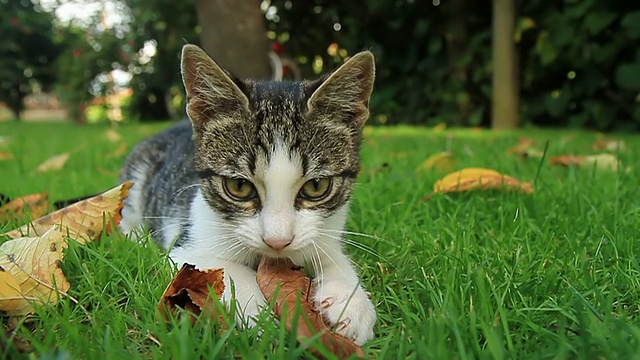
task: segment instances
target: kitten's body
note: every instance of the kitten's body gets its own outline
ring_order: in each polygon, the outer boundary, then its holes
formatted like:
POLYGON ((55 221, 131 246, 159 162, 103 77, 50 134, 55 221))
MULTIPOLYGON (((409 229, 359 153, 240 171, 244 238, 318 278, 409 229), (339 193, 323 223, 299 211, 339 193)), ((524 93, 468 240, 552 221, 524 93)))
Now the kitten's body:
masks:
POLYGON ((226 270, 224 301, 231 302, 233 288, 237 304, 248 318, 255 316, 265 301, 256 283, 255 268, 261 256, 290 258, 295 264, 310 264, 316 278, 316 304, 330 323, 337 326, 339 332, 361 344, 372 337, 375 313, 371 302, 359 283, 358 276, 343 251, 341 242, 350 193, 359 165, 360 130, 368 115, 367 106, 373 80, 373 57, 368 53, 357 55, 327 79, 313 83, 255 82, 237 80, 222 70, 198 48, 188 45, 183 52, 182 71, 188 98, 187 110, 191 121, 178 124, 164 132, 141 143, 130 153, 121 178, 136 183, 125 203, 121 228, 125 233, 143 227, 149 228, 155 241, 170 251, 171 258, 178 264, 188 262, 201 268, 222 267, 226 270))

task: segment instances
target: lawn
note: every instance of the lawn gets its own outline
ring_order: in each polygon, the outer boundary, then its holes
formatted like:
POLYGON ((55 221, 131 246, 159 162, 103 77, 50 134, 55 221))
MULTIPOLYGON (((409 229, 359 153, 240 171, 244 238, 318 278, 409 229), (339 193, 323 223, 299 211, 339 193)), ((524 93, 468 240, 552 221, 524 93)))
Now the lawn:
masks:
MULTIPOLYGON (((537 130, 499 133, 469 130, 437 131, 404 127, 367 129, 363 149, 363 170, 353 197, 348 230, 373 236, 348 236, 361 245, 346 248, 360 268, 365 287, 370 291, 379 315, 375 338, 364 347, 371 358, 397 359, 542 358, 634 358, 640 351, 640 262, 640 212, 639 149, 630 145, 640 143, 639 135, 610 135, 625 140, 628 150, 618 154, 624 171, 553 167, 546 160, 521 158, 506 153, 523 135, 537 140, 541 150, 548 140, 547 157, 565 154, 590 154, 596 133, 537 130), (489 167, 535 185, 533 195, 495 191, 435 196, 422 201, 443 174, 415 171, 429 155, 449 148, 459 156, 458 167, 489 167)), ((293 359, 308 355, 283 328, 271 321, 262 322, 259 337, 257 328, 247 331, 221 330, 216 323, 203 319, 192 326, 184 315, 166 325, 156 310, 158 300, 174 273, 167 257, 151 244, 137 245, 117 233, 97 243, 69 246, 62 267, 71 284, 70 294, 78 303, 64 297, 57 306, 41 306, 33 316, 16 320, 3 318, 4 331, 0 332, 0 358, 72 358, 76 359, 169 358, 262 358, 293 359), (29 350, 19 353, 20 344, 28 344, 29 350)), ((118 150, 123 140, 129 149, 136 142, 168 125, 125 125, 114 129, 123 137, 114 143, 105 136, 108 126, 76 126, 69 124, 28 124, 0 123, 0 134, 9 140, 0 144, 0 150, 14 153, 15 159, 0 161, 0 192, 12 197, 47 191, 53 201, 100 192, 116 184, 118 170, 126 155, 118 150), (72 154, 63 169, 40 174, 33 170, 49 156, 68 151, 72 154)), ((16 225, 0 225, 0 232, 16 225)))

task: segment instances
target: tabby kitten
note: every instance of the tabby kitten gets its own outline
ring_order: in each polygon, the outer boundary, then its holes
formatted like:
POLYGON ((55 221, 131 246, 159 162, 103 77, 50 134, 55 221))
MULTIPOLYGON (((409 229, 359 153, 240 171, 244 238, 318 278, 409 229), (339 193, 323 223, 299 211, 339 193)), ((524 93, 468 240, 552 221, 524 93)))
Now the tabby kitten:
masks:
POLYGON ((188 44, 182 50, 181 70, 188 100, 187 112, 190 119, 138 144, 127 159, 121 178, 136 183, 126 200, 120 229, 126 233, 147 227, 156 241, 170 252, 170 256, 177 264, 190 263, 200 268, 224 268, 226 288, 222 299, 228 304, 232 299, 232 288, 238 305, 249 324, 266 302, 256 282, 256 268, 260 257, 289 258, 296 264, 311 264, 316 284, 315 303, 329 323, 341 334, 361 344, 372 338, 376 315, 372 303, 362 287, 349 258, 343 253, 342 238, 350 195, 359 167, 359 152, 362 128, 368 117, 368 104, 374 80, 374 57, 369 51, 356 54, 329 76, 316 81, 284 82, 239 80, 218 66, 202 49, 188 44))

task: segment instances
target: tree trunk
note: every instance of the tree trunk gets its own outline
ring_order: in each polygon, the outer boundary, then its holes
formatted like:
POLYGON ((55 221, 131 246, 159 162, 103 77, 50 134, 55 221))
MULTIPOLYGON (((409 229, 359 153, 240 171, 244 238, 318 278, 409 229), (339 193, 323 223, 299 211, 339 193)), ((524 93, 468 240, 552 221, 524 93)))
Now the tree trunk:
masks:
POLYGON ((519 92, 518 69, 514 38, 515 8, 515 0, 493 0, 493 72, 492 109, 492 129, 517 129, 519 122, 518 114, 519 104, 519 92))
POLYGON ((260 0, 196 0, 196 9, 199 23, 202 29, 200 36, 202 47, 217 63, 235 75, 242 78, 268 79, 271 75, 268 57, 269 45, 267 40, 265 19, 260 7, 260 0))

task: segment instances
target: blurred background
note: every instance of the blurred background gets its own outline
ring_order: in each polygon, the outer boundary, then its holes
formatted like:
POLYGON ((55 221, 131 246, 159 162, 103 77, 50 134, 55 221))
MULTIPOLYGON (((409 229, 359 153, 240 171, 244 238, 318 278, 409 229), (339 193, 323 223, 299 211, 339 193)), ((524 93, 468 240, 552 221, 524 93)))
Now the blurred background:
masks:
POLYGON ((336 68, 345 58, 365 48, 374 51, 377 61, 377 80, 371 104, 371 125, 416 124, 430 126, 490 127, 504 129, 530 126, 587 128, 601 130, 631 131, 640 129, 640 2, 624 0, 521 0, 378 0, 356 1, 328 0, 88 0, 0 0, 0 121, 66 121, 80 123, 151 121, 184 118, 184 96, 179 71, 179 50, 184 43, 200 44, 216 61, 240 77, 288 79, 311 78, 336 68))

